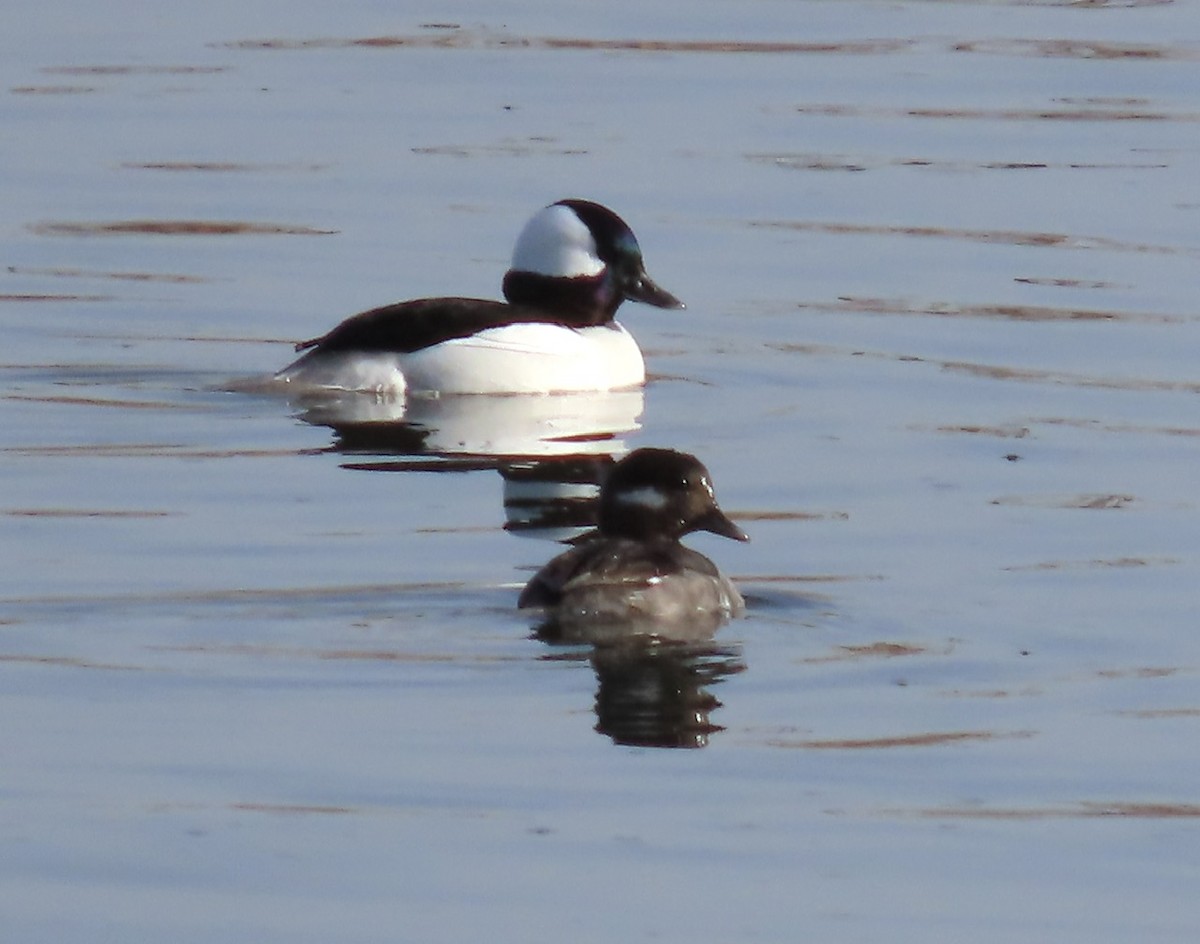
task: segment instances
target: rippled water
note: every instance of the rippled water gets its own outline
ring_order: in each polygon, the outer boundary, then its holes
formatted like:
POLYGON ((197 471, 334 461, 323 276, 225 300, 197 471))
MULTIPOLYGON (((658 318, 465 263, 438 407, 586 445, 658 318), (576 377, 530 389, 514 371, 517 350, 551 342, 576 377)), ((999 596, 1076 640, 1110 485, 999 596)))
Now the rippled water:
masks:
POLYGON ((3 133, 0 400, 0 731, 0 900, 12 940, 522 940, 553 935, 579 940, 1195 940, 1200 705, 1196 649, 1197 281, 1200 154, 1200 15, 1192 2, 763 2, 648 8, 466 5, 436 16, 377 5, 241 4, 165 13, 64 3, 24 5, 0 38, 3 133), (253 389, 306 339, 355 311, 398 298, 447 293, 496 297, 514 235, 533 209, 566 195, 602 200, 634 226, 654 279, 689 303, 686 313, 623 309, 654 376, 643 394, 557 402, 438 403, 400 428, 378 403, 294 403, 253 389), (545 643, 514 605, 519 587, 587 515, 586 495, 612 452, 647 443, 695 451, 712 470, 722 505, 753 537, 747 546, 702 535, 690 541, 740 582, 750 612, 709 639, 649 649, 545 643))

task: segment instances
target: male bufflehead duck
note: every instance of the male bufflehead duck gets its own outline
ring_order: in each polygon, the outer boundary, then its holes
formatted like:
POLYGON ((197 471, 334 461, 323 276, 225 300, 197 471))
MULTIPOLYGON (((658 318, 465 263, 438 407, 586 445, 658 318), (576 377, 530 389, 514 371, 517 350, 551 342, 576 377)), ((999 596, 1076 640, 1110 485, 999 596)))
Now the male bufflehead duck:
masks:
POLYGON ((457 394, 540 393, 611 390, 639 386, 645 379, 644 361, 635 340, 613 317, 627 298, 663 308, 684 308, 683 303, 649 279, 635 235, 618 215, 595 202, 567 198, 540 210, 518 236, 510 268, 503 280, 505 302, 457 297, 422 299, 386 305, 348 318, 324 336, 296 345, 305 354, 276 375, 276 380, 311 389, 360 390, 398 397, 407 392, 457 394))
POLYGON ((679 624, 707 617, 739 616, 745 606, 741 594, 707 557, 680 544, 680 537, 700 529, 745 542, 749 537, 718 508, 708 470, 692 455, 666 449, 640 448, 613 466, 600 491, 597 532, 549 562, 529 581, 518 599, 518 607, 544 607, 553 622, 569 627, 584 624, 629 623, 640 625, 679 624))

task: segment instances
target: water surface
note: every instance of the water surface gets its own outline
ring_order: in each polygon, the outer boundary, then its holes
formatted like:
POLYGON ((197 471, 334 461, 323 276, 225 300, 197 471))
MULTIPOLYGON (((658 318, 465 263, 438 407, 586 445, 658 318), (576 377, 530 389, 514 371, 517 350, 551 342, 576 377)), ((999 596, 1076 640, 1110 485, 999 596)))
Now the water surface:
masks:
POLYGON ((0 898, 13 940, 519 940, 565 934, 578 941, 707 939, 1193 941, 1198 928, 1196 566, 1196 279, 1200 23, 1194 3, 766 3, 645 9, 461 6, 437 17, 370 5, 220 4, 160 18, 63 2, 23 8, 0 40, 4 137, 0 389, 0 695, 4 710, 0 898), (292 345, 362 308, 427 293, 496 295, 514 236, 533 209, 567 195, 604 201, 634 226, 654 278, 688 302, 687 312, 623 309, 654 376, 641 397, 610 403, 553 446, 538 408, 516 423, 524 445, 477 445, 514 419, 440 414, 437 448, 276 397, 230 391, 287 363, 292 345), (691 540, 740 582, 751 609, 707 643, 636 652, 544 643, 514 604, 520 584, 558 548, 538 525, 573 526, 528 514, 534 451, 583 494, 607 455, 643 444, 695 451, 752 543, 691 540))

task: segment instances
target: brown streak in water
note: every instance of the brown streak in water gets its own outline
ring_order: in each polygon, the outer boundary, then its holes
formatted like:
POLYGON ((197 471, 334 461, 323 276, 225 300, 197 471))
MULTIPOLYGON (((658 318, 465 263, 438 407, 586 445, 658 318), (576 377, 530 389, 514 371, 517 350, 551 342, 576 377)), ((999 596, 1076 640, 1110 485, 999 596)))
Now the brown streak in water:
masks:
POLYGON ((180 512, 147 510, 113 510, 58 508, 19 508, 0 511, 1 515, 13 517, 54 518, 94 518, 117 519, 150 519, 182 516, 180 512))
POLYGON ((68 236, 124 235, 210 236, 215 235, 334 235, 338 230, 323 230, 297 225, 235 221, 165 220, 126 220, 103 222, 76 222, 60 221, 32 224, 28 227, 37 235, 68 236))
POLYGON ((952 689, 939 692, 942 697, 963 698, 1000 699, 1017 696, 1022 697, 1035 697, 1044 694, 1043 689, 1035 686, 1027 686, 1015 692, 1003 689, 972 690, 952 689))
MULTIPOLYGON (((35 267, 7 266, 8 273, 69 278, 89 278, 147 282, 188 283, 206 283, 214 280, 204 277, 164 273, 115 272, 93 271, 61 267, 35 267)), ((77 297, 107 299, 109 296, 63 296, 68 298, 77 297)))
MULTIPOLYGON (((253 337, 230 335, 209 335, 205 336, 185 334, 119 332, 111 334, 84 332, 72 332, 71 337, 75 340, 90 340, 132 342, 137 341, 231 344, 276 345, 287 345, 291 350, 296 342, 292 339, 253 337)), ((256 380, 247 378, 246 382, 256 391, 264 389, 277 389, 269 379, 265 384, 256 380)), ((236 385, 239 381, 231 379, 230 383, 236 385)), ((32 366, 23 364, 16 366, 25 367, 32 366)))
POLYGON ((143 65, 93 65, 89 66, 62 66, 44 67, 39 70, 44 74, 73 75, 121 75, 142 74, 165 75, 218 74, 229 70, 224 66, 165 66, 143 65))
POLYGON ((1086 8, 1130 9, 1158 6, 1170 6, 1177 0, 1018 0, 1020 5, 1031 6, 1086 8))
POLYGON ((168 443, 130 444, 103 443, 82 445, 0 446, 0 453, 28 457, 178 458, 187 459, 270 458, 321 455, 322 449, 256 449, 230 450, 190 449, 184 445, 168 443))
POLYGON ((366 650, 344 649, 323 650, 312 648, 243 644, 216 645, 193 644, 176 646, 166 645, 148 647, 153 651, 195 654, 301 659, 314 659, 324 661, 358 661, 403 663, 407 664, 492 663, 524 661, 515 657, 472 655, 430 652, 418 653, 395 650, 366 650))
POLYGON ((97 91, 97 87, 77 85, 49 85, 47 86, 22 86, 12 87, 9 91, 13 94, 38 95, 68 95, 93 93, 97 91))
POLYGON ((964 373, 990 379, 1041 383, 1103 389, 1148 391, 1153 390, 1190 393, 1200 393, 1200 382, 1156 380, 1145 378, 1135 378, 1125 379, 1096 377, 1044 370, 1027 369, 962 362, 936 362, 947 371, 964 373))
POLYGON ((451 470, 458 472, 479 471, 491 471, 496 468, 502 457, 478 457, 464 456, 441 458, 393 460, 366 462, 347 462, 339 464, 341 468, 354 471, 383 472, 431 472, 436 473, 451 470))
POLYGON ((1174 708, 1172 709, 1149 709, 1122 711, 1116 712, 1118 715, 1143 719, 1180 718, 1200 717, 1200 708, 1174 708))
POLYGON ((801 664, 809 665, 861 660, 868 658, 894 658, 921 654, 928 651, 923 647, 897 643, 878 642, 866 645, 851 646, 838 646, 835 652, 828 655, 809 657, 797 660, 801 664))
POLYGON ((503 529, 503 524, 493 525, 459 526, 446 526, 442 527, 432 526, 414 528, 412 533, 419 534, 491 534, 503 529))
POLYGON ((272 164, 266 163, 262 164, 231 162, 179 162, 163 161, 161 162, 123 162, 120 167, 127 169, 165 171, 226 172, 275 172, 296 170, 313 172, 327 169, 331 165, 323 164, 272 164))
MULTIPOLYGON (((913 51, 923 42, 905 37, 824 42, 729 40, 609 39, 545 36, 518 36, 496 31, 449 28, 432 35, 388 35, 368 37, 320 37, 300 40, 279 38, 233 41, 215 44, 224 48, 286 50, 344 48, 528 49, 670 53, 869 55, 892 54, 913 51)), ((954 52, 1046 58, 1167 60, 1190 60, 1200 58, 1200 53, 1193 44, 1126 44, 1109 42, 1055 39, 1011 39, 951 42, 946 48, 938 41, 923 41, 954 52)))
MULTIPOLYGON (((195 412, 197 408, 163 401, 144 401, 60 395, 48 396, 40 396, 20 394, 5 394, 0 399, 13 401, 63 405, 110 407, 137 410, 166 410, 195 412)), ((5 447, 7 449, 20 447, 5 447)))
POLYGON ((1180 818, 1194 819, 1200 817, 1200 804, 1177 803, 1131 802, 1102 803, 1098 802, 1084 802, 1071 807, 1013 808, 935 807, 911 811, 891 810, 886 812, 894 814, 914 814, 923 818, 933 818, 1017 820, 1101 818, 1175 819, 1180 818))
POLYGON ((87 669, 97 669, 111 671, 145 671, 144 667, 131 665, 102 663, 74 657, 25 655, 5 654, 0 653, 0 663, 26 664, 87 669))
POLYGON ((1127 678, 1146 679, 1153 679, 1170 677, 1178 674, 1181 670, 1175 667, 1158 667, 1148 666, 1131 669, 1121 669, 1099 670, 1095 673, 1098 677, 1106 679, 1123 679, 1127 678))
MULTIPOLYGON (((802 154, 798 155, 780 154, 745 154, 746 159, 760 163, 766 163, 773 166, 804 170, 861 172, 868 169, 867 163, 856 161, 840 155, 802 154)), ((882 163, 896 163, 890 161, 882 163)))
POLYGON ((1176 565, 1182 563, 1181 559, 1170 557, 1147 558, 1143 557, 1125 557, 1121 558, 1082 560, 1070 561, 1066 560, 1046 561, 1030 564, 1001 567, 1001 571, 1015 573, 1041 571, 1058 571, 1072 569, 1116 568, 1136 568, 1154 566, 1176 565))
POLYGON ((867 739, 827 739, 791 741, 780 739, 767 741, 769 745, 774 747, 829 750, 866 750, 934 746, 974 741, 988 741, 1002 739, 1034 737, 1035 732, 1029 731, 1000 732, 988 731, 953 731, 949 732, 933 732, 903 736, 867 739))
POLYGON ((1020 284, 1053 287, 1062 287, 1080 289, 1106 289, 1127 288, 1130 286, 1123 286, 1112 282, 1097 280, 1085 280, 1070 278, 1031 277, 1016 277, 1013 281, 1020 284))
POLYGON ((914 47, 915 41, 907 39, 884 39, 830 42, 706 40, 603 39, 545 36, 524 37, 489 31, 455 29, 433 35, 399 35, 353 38, 326 37, 297 40, 285 39, 243 40, 217 44, 225 48, 244 49, 283 49, 372 48, 504 49, 515 50, 540 49, 562 51, 620 51, 662 53, 786 54, 875 55, 902 52, 914 47))
POLYGON ((1098 420, 1063 418, 1042 418, 1033 420, 1033 422, 1096 430, 1106 433, 1135 433, 1190 437, 1200 436, 1200 427, 1163 427, 1126 423, 1104 423, 1098 420))
POLYGON ((1022 426, 956 425, 958 426, 940 426, 935 428, 935 432, 944 433, 981 435, 999 438, 1024 438, 1030 435, 1030 428, 1022 426))
POLYGON ((896 299, 841 296, 836 302, 817 305, 804 302, 796 304, 802 311, 814 308, 829 311, 887 315, 986 318, 1038 323, 1068 321, 1173 324, 1184 323, 1189 320, 1186 316, 1155 313, 1024 305, 984 305, 962 306, 944 304, 934 305, 915 305, 896 299))
POLYGON ((229 804, 230 809, 238 811, 276 814, 297 815, 346 815, 358 812, 355 808, 343 806, 327 805, 275 804, 257 802, 238 802, 229 804))
POLYGON ((494 656, 428 653, 414 653, 384 650, 360 650, 341 649, 313 653, 318 659, 330 661, 369 661, 419 663, 496 663, 520 661, 524 658, 494 656))
POLYGON ((1004 496, 991 500, 989 504, 998 506, 1031 507, 1092 510, 1117 510, 1126 508, 1137 500, 1135 496, 1127 494, 1105 493, 1085 493, 1074 496, 1004 496))
MULTIPOLYGON (((1161 391, 1192 394, 1200 392, 1200 382, 1160 380, 1145 378, 1123 378, 1099 377, 1055 371, 1018 368, 958 361, 945 361, 908 354, 840 347, 820 344, 789 342, 768 342, 763 345, 766 349, 782 353, 824 357, 849 356, 899 362, 932 365, 951 372, 958 372, 994 380, 1049 384, 1088 388, 1134 391, 1161 391)), ((1183 435, 1197 435, 1195 431, 1185 428, 1144 429, 1137 427, 1128 427, 1133 431, 1147 431, 1183 435)))
POLYGON ((1086 107, 1027 109, 949 108, 895 107, 865 106, 834 103, 806 103, 792 107, 797 114, 837 117, 888 119, 905 118, 943 120, 997 121, 1144 122, 1177 122, 1192 123, 1200 121, 1200 113, 1155 111, 1144 107, 1126 107, 1116 108, 1109 105, 1093 104, 1086 107))
POLYGON ((209 590, 183 590, 158 593, 139 593, 96 595, 55 595, 40 597, 10 598, 5 601, 10 604, 31 605, 47 604, 52 605, 91 603, 121 605, 175 603, 191 604, 202 603, 236 603, 280 600, 290 602, 329 599, 342 599, 348 596, 364 596, 401 595, 409 593, 460 591, 473 589, 475 585, 460 581, 383 583, 281 588, 232 588, 209 590))
POLYGON ((446 145, 415 147, 410 149, 413 154, 459 157, 492 156, 516 156, 521 157, 533 155, 580 156, 588 154, 589 150, 581 148, 549 147, 544 140, 530 144, 472 145, 446 145))
POLYGON ((747 223, 751 228, 766 228, 839 235, 875 235, 951 239, 992 244, 1180 255, 1200 255, 1200 251, 1194 248, 1137 243, 1128 243, 1104 237, 1082 236, 1059 233, 1005 230, 976 230, 959 228, 924 226, 904 226, 881 224, 860 224, 844 222, 789 220, 752 220, 747 223))
POLYGON ((112 301, 113 296, 107 295, 67 294, 0 294, 0 303, 19 302, 94 302, 112 301))
POLYGON ((840 511, 828 512, 770 511, 763 510, 757 511, 747 511, 736 510, 728 512, 729 516, 737 520, 756 521, 790 521, 849 520, 849 513, 840 511))
POLYGON ((914 45, 911 40, 891 39, 831 42, 689 41, 654 40, 605 40, 546 38, 534 41, 554 49, 587 49, 698 53, 749 53, 858 54, 873 55, 902 51, 914 45))
POLYGON ((1200 49, 1193 43, 1165 45, 1142 44, 1060 39, 990 39, 954 43, 950 49, 956 52, 995 54, 1006 56, 1024 56, 1040 58, 1165 60, 1188 61, 1200 59, 1200 49))
POLYGON ((883 581, 887 579, 885 575, 875 574, 850 575, 846 574, 821 574, 801 575, 779 574, 775 575, 763 574, 753 574, 751 575, 738 575, 737 581, 748 583, 843 583, 863 581, 883 581))
POLYGON ((502 155, 512 157, 527 157, 531 155, 556 155, 560 157, 575 157, 589 153, 586 148, 534 148, 527 146, 512 144, 489 145, 485 144, 440 144, 421 148, 411 148, 413 154, 426 155, 436 155, 442 157, 473 157, 502 155))
POLYGON ((911 157, 856 159, 843 155, 768 153, 751 153, 744 156, 747 160, 787 169, 818 171, 862 172, 879 166, 933 168, 952 171, 983 170, 1044 170, 1048 169, 1147 170, 1167 169, 1170 165, 1163 163, 1135 162, 1103 163, 1059 163, 1010 161, 1002 162, 983 162, 960 160, 947 160, 911 157))

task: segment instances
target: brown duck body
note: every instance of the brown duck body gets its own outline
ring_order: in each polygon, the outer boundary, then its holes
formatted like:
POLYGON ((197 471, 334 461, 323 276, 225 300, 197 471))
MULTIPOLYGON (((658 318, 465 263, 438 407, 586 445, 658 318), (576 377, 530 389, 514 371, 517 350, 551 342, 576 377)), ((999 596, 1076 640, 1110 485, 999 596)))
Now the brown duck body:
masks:
POLYGON ((642 448, 630 454, 614 466, 601 489, 597 531, 546 564, 527 584, 518 600, 518 607, 542 607, 553 622, 565 628, 588 624, 630 623, 643 632, 647 626, 673 627, 714 616, 720 618, 741 615, 745 602, 736 587, 707 557, 679 543, 681 536, 701 529, 742 541, 749 538, 717 505, 707 470, 692 456, 671 450, 642 448))

